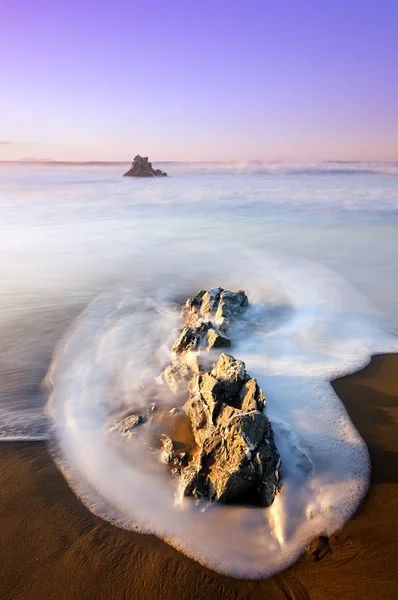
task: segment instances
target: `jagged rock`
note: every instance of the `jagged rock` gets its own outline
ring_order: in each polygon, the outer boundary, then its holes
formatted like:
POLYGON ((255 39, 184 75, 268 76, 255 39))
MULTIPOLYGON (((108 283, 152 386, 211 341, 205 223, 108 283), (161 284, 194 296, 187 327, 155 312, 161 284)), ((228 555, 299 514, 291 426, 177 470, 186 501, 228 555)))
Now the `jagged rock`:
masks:
POLYGON ((198 345, 200 341, 205 335, 210 327, 211 327, 211 323, 202 322, 198 327, 192 327, 186 326, 183 330, 171 349, 173 352, 179 354, 195 349, 198 345))
POLYGON ((233 393, 238 390, 246 379, 246 371, 244 362, 228 354, 222 353, 220 356, 211 373, 216 378, 223 383, 228 390, 233 393))
POLYGON ((244 291, 240 290, 235 292, 218 287, 206 291, 200 290, 196 296, 188 299, 183 308, 182 314, 187 325, 194 327, 198 326, 203 318, 207 319, 214 316, 219 329, 225 332, 248 306, 248 298, 244 291))
MULTIPOLYGON (((242 291, 234 292, 220 288, 213 288, 207 291, 201 290, 193 297, 187 300, 182 310, 186 325, 171 349, 178 357, 166 367, 158 379, 158 383, 166 383, 174 394, 186 393, 188 398, 183 407, 175 407, 169 410, 168 422, 178 441, 174 441, 169 435, 162 434, 160 458, 169 467, 171 475, 177 479, 180 498, 191 496, 197 501, 206 500, 222 502, 245 501, 246 494, 257 496, 257 503, 267 507, 271 504, 280 486, 280 456, 275 444, 271 424, 264 413, 265 397, 256 380, 247 373, 245 363, 223 352, 215 363, 209 364, 216 349, 231 346, 231 341, 224 331, 238 318, 248 305, 247 295, 242 291), (181 429, 177 430, 182 422, 185 436, 181 442, 181 429), (207 321, 211 317, 217 325, 207 321)), ((143 421, 142 415, 131 415, 117 425, 121 431, 128 433, 143 421)), ((156 398, 156 393, 149 387, 148 392, 156 398)), ((153 417, 149 414, 144 418, 149 420, 153 417)))
POLYGON ((196 329, 188 326, 185 326, 180 335, 174 343, 172 348, 172 352, 180 354, 183 352, 191 350, 196 346, 199 340, 199 337, 196 333, 196 329))
POLYGON ((202 321, 199 313, 202 300, 203 296, 206 292, 205 290, 201 290, 193 297, 188 299, 185 304, 182 310, 182 316, 184 317, 186 324, 191 327, 199 327, 202 321))
POLYGON ((123 176, 140 177, 148 177, 163 176, 167 176, 167 173, 163 172, 159 169, 154 169, 151 162, 149 162, 148 157, 141 157, 140 155, 136 155, 133 161, 132 166, 123 176))
POLYGON ((193 495, 196 499, 207 498, 212 501, 227 502, 235 500, 244 494, 253 490, 257 492, 260 504, 268 507, 272 502, 279 485, 279 472, 281 461, 275 444, 271 425, 268 419, 262 412, 265 402, 264 396, 255 379, 247 375, 244 363, 227 354, 222 354, 211 372, 197 376, 191 391, 191 395, 184 408, 191 421, 193 435, 199 450, 196 456, 182 469, 179 488, 181 496, 193 495))
POLYGON ((199 292, 193 297, 188 299, 185 304, 184 307, 183 311, 192 311, 192 309, 199 308, 201 304, 203 297, 206 293, 206 290, 199 290, 199 292))
POLYGON ((213 288, 209 290, 204 293, 201 300, 200 311, 206 318, 218 309, 217 308, 220 298, 223 289, 218 287, 219 288, 213 288))
POLYGON ((248 299, 244 291, 232 292, 229 290, 223 290, 220 295, 218 306, 215 318, 215 320, 220 329, 225 330, 235 321, 248 306, 248 299))
POLYGON ((179 483, 180 495, 183 497, 187 497, 191 496, 198 502, 207 498, 208 498, 208 488, 205 480, 197 466, 191 465, 180 470, 180 476, 179 483))
POLYGON ((256 379, 250 379, 244 383, 241 389, 239 394, 240 398, 241 407, 243 411, 248 411, 257 410, 260 412, 262 412, 265 406, 265 398, 264 394, 262 390, 258 385, 256 379))
POLYGON ((180 360, 171 362, 164 370, 163 373, 164 379, 167 384, 172 392, 176 394, 180 393, 188 388, 192 374, 192 372, 186 362, 180 360))
POLYGON ((206 339, 207 345, 207 350, 209 351, 213 348, 225 348, 231 346, 231 341, 223 332, 217 331, 211 327, 207 333, 206 339))

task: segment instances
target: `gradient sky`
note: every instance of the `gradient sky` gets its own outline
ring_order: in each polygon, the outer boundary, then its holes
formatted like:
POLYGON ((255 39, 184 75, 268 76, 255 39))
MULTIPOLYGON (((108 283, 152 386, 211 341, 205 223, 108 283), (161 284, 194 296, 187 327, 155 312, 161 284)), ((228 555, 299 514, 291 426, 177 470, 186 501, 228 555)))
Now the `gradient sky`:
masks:
POLYGON ((315 159, 368 160, 398 160, 398 0, 157 0, 88 1, 84 0, 0 0, 0 159, 17 159, 29 156, 67 160, 131 160, 136 153, 148 155, 154 160, 304 160, 315 159))

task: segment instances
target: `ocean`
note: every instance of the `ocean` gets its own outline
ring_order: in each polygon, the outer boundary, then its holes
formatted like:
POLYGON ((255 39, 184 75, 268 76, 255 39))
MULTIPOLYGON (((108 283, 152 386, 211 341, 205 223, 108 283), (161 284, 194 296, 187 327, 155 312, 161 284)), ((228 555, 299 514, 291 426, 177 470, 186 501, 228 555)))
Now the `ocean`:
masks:
POLYGON ((366 493, 370 477, 369 453, 328 382, 365 365, 373 354, 398 351, 398 163, 368 163, 266 164, 254 162, 242 164, 157 163, 170 177, 149 179, 122 178, 128 164, 0 164, 0 435, 3 440, 48 440, 58 465, 79 497, 93 512, 125 528, 154 533, 211 568, 230 575, 251 578, 270 576, 292 563, 314 535, 333 533, 351 516, 366 493), (143 448, 119 450, 108 437, 109 422, 116 412, 143 404, 143 390, 170 359, 170 348, 180 326, 177 303, 199 290, 217 286, 246 290, 250 303, 244 326, 233 333, 234 355, 245 361, 248 372, 257 379, 265 392, 269 417, 282 458, 284 488, 270 508, 179 505, 175 501, 173 484, 143 448))

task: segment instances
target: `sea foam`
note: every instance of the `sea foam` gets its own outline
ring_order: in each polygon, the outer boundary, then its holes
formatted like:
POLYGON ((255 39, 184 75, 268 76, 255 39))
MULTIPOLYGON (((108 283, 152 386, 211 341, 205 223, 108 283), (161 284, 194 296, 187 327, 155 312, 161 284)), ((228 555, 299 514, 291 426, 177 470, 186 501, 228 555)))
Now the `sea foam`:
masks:
MULTIPOLYGON (((292 564, 312 538, 320 534, 332 534, 349 519, 366 493, 370 478, 370 465, 367 449, 330 384, 331 379, 363 367, 374 353, 398 350, 397 343, 382 326, 373 307, 344 280, 325 267, 309 261, 265 257, 252 252, 240 253, 239 257, 220 253, 217 261, 202 251, 200 262, 189 254, 168 256, 166 250, 160 267, 155 259, 147 258, 148 277, 145 285, 128 291, 100 295, 80 316, 59 346, 47 378, 51 394, 47 410, 53 421, 53 439, 56 459, 66 478, 82 501, 96 514, 122 527, 159 536, 178 549, 212 569, 235 577, 256 578, 271 576, 292 564), (173 300, 193 292, 197 287, 208 288, 217 285, 232 289, 245 289, 251 304, 243 324, 233 332, 233 354, 245 361, 248 372, 257 379, 266 394, 267 414, 271 421, 282 460, 283 489, 270 508, 211 505, 199 507, 189 500, 182 506, 175 502, 175 484, 146 445, 145 434, 119 443, 109 433, 109 423, 115 413, 146 405, 145 388, 170 359, 170 347, 181 323, 173 300)), ((172 406, 168 397, 163 402, 172 406)))

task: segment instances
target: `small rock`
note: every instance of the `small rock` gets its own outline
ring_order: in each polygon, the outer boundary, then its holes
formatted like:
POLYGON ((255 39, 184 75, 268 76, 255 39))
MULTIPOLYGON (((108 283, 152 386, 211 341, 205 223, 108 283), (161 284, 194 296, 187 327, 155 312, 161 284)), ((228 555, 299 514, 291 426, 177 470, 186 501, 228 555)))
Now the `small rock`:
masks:
POLYGON ((119 429, 123 435, 130 434, 135 428, 144 423, 144 419, 142 415, 137 415, 133 414, 126 417, 120 421, 115 421, 113 425, 113 429, 119 429))
POLYGON ((208 330, 211 326, 211 323, 207 323, 203 322, 197 327, 192 327, 186 326, 181 333, 172 347, 172 351, 175 353, 180 354, 193 350, 198 346, 200 341, 206 334, 208 330))
POLYGON ((159 169, 153 169, 152 164, 148 159, 148 157, 141 157, 140 155, 136 155, 133 161, 132 166, 123 176, 140 177, 148 177, 163 176, 167 176, 167 173, 163 172, 159 169))
POLYGON ((225 334, 220 331, 217 331, 212 328, 208 332, 206 337, 207 345, 207 350, 209 351, 213 348, 223 348, 231 346, 231 341, 225 334))
POLYGON ((183 330, 180 335, 177 339, 172 348, 172 352, 181 354, 181 353, 195 348, 199 340, 199 336, 196 335, 196 329, 186 326, 183 330))
POLYGON ((307 553, 311 556, 314 561, 318 561, 328 554, 330 551, 329 539, 327 535, 320 535, 312 541, 306 549, 307 553))

